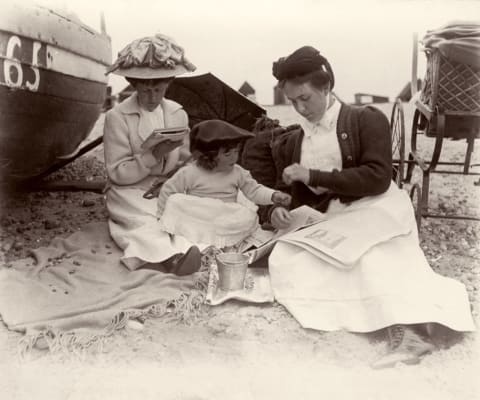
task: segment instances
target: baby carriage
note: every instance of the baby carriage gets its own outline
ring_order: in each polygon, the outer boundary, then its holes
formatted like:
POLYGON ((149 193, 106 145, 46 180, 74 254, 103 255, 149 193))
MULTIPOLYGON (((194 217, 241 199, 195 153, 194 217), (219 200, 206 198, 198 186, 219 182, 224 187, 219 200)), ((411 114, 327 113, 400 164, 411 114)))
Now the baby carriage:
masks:
MULTIPOLYGON (((421 217, 431 217, 480 220, 475 216, 429 213, 428 205, 431 173, 480 175, 472 169, 480 165, 471 163, 475 140, 480 137, 480 25, 469 23, 457 23, 445 26, 437 30, 429 31, 422 41, 427 59, 426 73, 422 85, 420 97, 415 103, 415 110, 413 118, 411 137, 411 146, 408 158, 406 176, 403 182, 410 182, 414 168, 418 166, 422 173, 422 185, 414 184, 411 190, 412 201, 416 197, 417 207, 417 221, 420 227, 421 217), (441 160, 442 146, 444 139, 459 140, 466 140, 466 154, 463 162, 441 160), (430 160, 427 160, 417 148, 417 137, 420 133, 435 140, 430 160), (462 170, 451 170, 459 165, 462 170), (444 170, 437 169, 440 166, 447 166, 444 170)), ((414 40, 414 71, 416 71, 416 40, 414 40)), ((417 80, 415 75, 412 80, 412 86, 416 85, 417 80)))

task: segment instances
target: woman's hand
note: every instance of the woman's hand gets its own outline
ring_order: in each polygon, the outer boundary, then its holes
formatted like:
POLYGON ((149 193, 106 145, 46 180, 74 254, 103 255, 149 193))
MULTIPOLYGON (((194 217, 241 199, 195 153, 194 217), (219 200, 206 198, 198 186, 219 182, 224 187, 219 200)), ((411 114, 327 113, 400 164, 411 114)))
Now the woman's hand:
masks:
POLYGON ((181 146, 183 142, 182 138, 179 140, 166 140, 159 143, 152 148, 152 152, 153 156, 157 159, 157 161, 161 160, 165 155, 169 153, 176 148, 181 146))
POLYGON ((285 168, 282 175, 283 180, 287 185, 291 185, 294 181, 298 181, 302 182, 307 185, 308 185, 310 178, 310 173, 308 169, 304 167, 297 163, 295 163, 285 168))
POLYGON ((290 225, 292 221, 292 217, 288 210, 282 207, 278 207, 273 210, 273 211, 271 215, 271 222, 273 226, 277 229, 282 229, 286 228, 290 225))

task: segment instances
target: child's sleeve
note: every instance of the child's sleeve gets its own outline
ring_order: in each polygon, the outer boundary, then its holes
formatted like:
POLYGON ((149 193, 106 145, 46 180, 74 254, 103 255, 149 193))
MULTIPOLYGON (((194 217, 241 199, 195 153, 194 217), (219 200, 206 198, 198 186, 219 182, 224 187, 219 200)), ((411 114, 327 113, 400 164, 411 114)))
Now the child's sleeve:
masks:
POLYGON ((275 190, 260 184, 252 177, 250 172, 246 170, 239 166, 237 168, 239 175, 239 188, 246 197, 253 202, 258 205, 268 205, 273 204, 272 196, 275 190))
POLYGON ((163 214, 167 201, 170 195, 177 193, 185 193, 187 189, 187 177, 188 171, 186 167, 179 170, 170 178, 163 184, 159 193, 157 205, 157 218, 160 218, 163 214))

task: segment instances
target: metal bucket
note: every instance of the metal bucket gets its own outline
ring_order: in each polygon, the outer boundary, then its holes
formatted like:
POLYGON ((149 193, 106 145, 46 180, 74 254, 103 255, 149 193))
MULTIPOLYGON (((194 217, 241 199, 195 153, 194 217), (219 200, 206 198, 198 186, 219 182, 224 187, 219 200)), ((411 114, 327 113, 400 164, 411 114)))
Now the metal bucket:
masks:
POLYGON ((226 291, 243 289, 247 270, 249 257, 243 254, 237 253, 221 253, 216 256, 218 272, 218 287, 226 291))

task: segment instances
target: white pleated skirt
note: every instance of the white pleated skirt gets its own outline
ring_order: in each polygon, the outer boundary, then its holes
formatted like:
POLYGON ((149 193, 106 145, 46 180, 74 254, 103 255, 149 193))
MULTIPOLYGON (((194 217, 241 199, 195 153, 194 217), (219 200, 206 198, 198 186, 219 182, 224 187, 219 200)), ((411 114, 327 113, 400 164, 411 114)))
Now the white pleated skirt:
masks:
POLYGON ((225 202, 219 199, 207 198, 182 194, 173 194, 167 200, 164 212, 160 219, 160 224, 163 230, 173 235, 180 235, 192 242, 221 248, 235 245, 242 241, 258 228, 258 217, 255 210, 237 202, 225 202))

